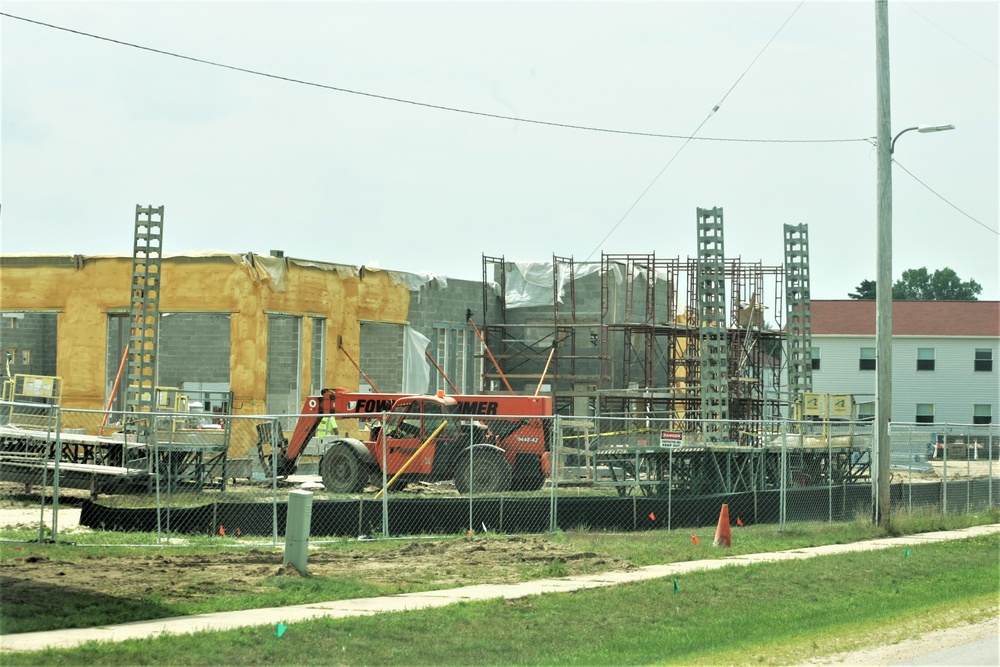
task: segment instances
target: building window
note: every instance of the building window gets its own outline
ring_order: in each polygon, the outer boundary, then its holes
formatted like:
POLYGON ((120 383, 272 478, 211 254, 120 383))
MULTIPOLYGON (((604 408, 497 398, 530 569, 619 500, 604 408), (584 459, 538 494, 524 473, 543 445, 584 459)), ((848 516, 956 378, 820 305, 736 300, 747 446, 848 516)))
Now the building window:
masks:
POLYGON ((812 370, 820 370, 821 366, 821 352, 820 348, 816 347, 811 347, 811 366, 812 370))
POLYGON ((992 424, 992 406, 989 404, 975 404, 973 407, 973 424, 992 424))
POLYGON ((860 347, 859 370, 863 371, 876 369, 876 355, 874 347, 860 347))
POLYGON ((325 386, 325 367, 326 345, 325 336, 327 319, 315 316, 312 320, 312 342, 310 350, 311 357, 310 364, 310 374, 311 380, 310 393, 318 396, 325 386))
POLYGON ((935 359, 934 348, 917 348, 917 359, 916 370, 921 371, 931 371, 935 370, 935 359))
POLYGON ((915 419, 916 423, 934 423, 934 408, 933 404, 916 404, 916 417, 915 419))
POLYGON ((976 349, 975 352, 974 371, 978 371, 991 372, 993 369, 993 355, 991 349, 976 349))
POLYGON ((857 410, 857 418, 861 421, 869 421, 874 420, 875 412, 875 403, 870 401, 868 402, 858 403, 856 404, 857 410))

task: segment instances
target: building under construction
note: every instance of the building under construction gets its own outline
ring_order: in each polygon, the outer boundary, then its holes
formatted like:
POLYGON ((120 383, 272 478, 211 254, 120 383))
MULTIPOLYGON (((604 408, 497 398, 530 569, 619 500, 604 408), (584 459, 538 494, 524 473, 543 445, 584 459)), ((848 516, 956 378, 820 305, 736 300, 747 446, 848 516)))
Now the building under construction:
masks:
POLYGON ((553 395, 557 411, 563 415, 668 419, 672 429, 694 435, 707 444, 751 444, 763 421, 788 415, 803 393, 811 391, 808 240, 807 225, 784 225, 784 266, 770 266, 725 256, 722 208, 697 209, 698 257, 664 258, 650 254, 603 254, 599 263, 575 263, 572 258, 553 256, 551 263, 509 263, 502 257, 483 256, 485 339, 493 359, 484 359, 484 390, 500 390, 502 381, 514 384, 517 391, 547 390, 553 395), (495 294, 502 295, 499 306, 490 309, 495 294))
MULTIPOLYGON (((784 416, 811 387, 808 244, 805 225, 785 226, 785 265, 769 266, 725 256, 722 209, 697 209, 697 257, 684 259, 645 254, 603 254, 598 262, 575 262, 572 257, 553 256, 551 262, 510 262, 501 257, 483 256, 483 282, 451 280, 290 258, 275 250, 270 255, 214 253, 162 257, 162 207, 136 207, 132 257, 1 257, 5 328, 0 329, 0 346, 8 357, 6 375, 54 379, 48 401, 68 409, 62 427, 79 431, 81 457, 68 459, 74 465, 107 467, 109 475, 130 475, 134 468, 126 453, 148 466, 152 459, 106 435, 112 422, 143 440, 152 427, 146 416, 156 408, 182 409, 170 396, 197 396, 205 413, 237 416, 296 414, 306 398, 332 386, 393 393, 543 393, 552 396, 557 415, 577 417, 582 438, 600 437, 577 449, 587 452, 613 447, 608 469, 628 469, 617 457, 627 443, 605 436, 649 419, 647 427, 677 434, 683 447, 725 449, 725 465, 688 456, 692 479, 699 471, 743 466, 741 449, 760 449, 766 436, 765 421, 784 416), (106 421, 93 425, 78 409, 101 411, 106 421)), ((199 483, 212 475, 204 457, 252 470, 260 454, 259 441, 246 419, 195 448, 171 435, 171 461, 191 464, 199 483)), ((736 488, 707 480, 686 490, 736 488)), ((668 478, 631 473, 645 484, 668 478)), ((19 433, 6 449, 24 448, 19 433)), ((669 485, 689 475, 670 476, 669 485)))

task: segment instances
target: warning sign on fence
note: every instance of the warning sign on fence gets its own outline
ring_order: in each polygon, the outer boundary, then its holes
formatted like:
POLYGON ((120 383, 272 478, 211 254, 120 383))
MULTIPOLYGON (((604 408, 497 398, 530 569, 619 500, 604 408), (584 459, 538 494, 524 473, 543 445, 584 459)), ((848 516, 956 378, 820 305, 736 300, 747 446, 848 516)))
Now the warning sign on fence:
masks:
POLYGON ((677 431, 660 431, 660 447, 677 447, 682 445, 682 433, 677 431))

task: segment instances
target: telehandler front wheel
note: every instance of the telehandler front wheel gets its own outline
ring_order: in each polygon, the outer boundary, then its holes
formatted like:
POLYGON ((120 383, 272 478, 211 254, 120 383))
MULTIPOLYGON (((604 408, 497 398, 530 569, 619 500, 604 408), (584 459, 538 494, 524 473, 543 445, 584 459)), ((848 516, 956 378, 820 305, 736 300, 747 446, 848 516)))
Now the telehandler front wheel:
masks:
POLYGON ((332 493, 358 493, 363 491, 368 475, 363 469, 357 453, 348 445, 343 443, 335 443, 326 452, 320 461, 320 472, 326 491, 332 493))
POLYGON ((455 474, 455 482, 456 488, 461 494, 476 493, 495 493, 509 490, 511 483, 511 469, 505 458, 495 449, 474 449, 460 457, 457 463, 455 474))

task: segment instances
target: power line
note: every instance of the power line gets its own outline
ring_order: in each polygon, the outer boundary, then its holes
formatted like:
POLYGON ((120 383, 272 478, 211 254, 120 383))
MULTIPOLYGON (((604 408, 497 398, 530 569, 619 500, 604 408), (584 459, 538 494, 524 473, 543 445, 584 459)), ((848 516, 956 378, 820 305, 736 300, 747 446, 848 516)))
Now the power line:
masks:
MULTIPOLYGON (((898 166, 912 178, 933 194, 963 215, 992 233, 1000 235, 1000 233, 977 219, 966 212, 937 192, 898 162, 895 157, 891 157, 892 163, 898 166)), ((868 142, 874 147, 877 147, 877 142, 873 139, 868 142)))
POLYGON ((694 131, 686 139, 666 164, 646 187, 585 260, 589 261, 600 249, 607 240, 615 231, 678 156, 690 141, 694 140, 697 133, 712 116, 718 111, 725 100, 740 82, 804 3, 806 0, 802 0, 795 8, 727 91, 694 131))
POLYGON ((844 143, 868 141, 869 137, 833 139, 774 139, 707 137, 700 137, 597 127, 509 116, 424 102, 364 91, 345 88, 223 63, 115 39, 23 17, 0 11, 1 16, 81 36, 188 61, 300 85, 436 110, 501 120, 507 120, 557 128, 656 138, 725 142, 750 143, 784 143, 797 144, 820 143, 844 143))
POLYGON ((933 194, 960 213, 985 229, 1000 236, 1000 232, 990 227, 964 211, 956 205, 930 187, 915 175, 898 162, 897 160, 893 159, 893 163, 895 164, 912 178, 933 194))
POLYGON ((795 7, 791 13, 772 36, 733 84, 718 103, 713 111, 718 110, 722 103, 736 87, 774 40, 803 5, 806 0, 801 0, 801 2, 795 7))
POLYGON ((917 10, 911 5, 909 3, 903 2, 902 4, 956 42, 995 67, 998 64, 986 56, 980 53, 957 37, 953 35, 917 10))

